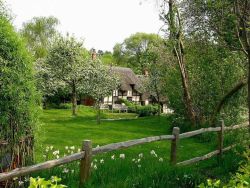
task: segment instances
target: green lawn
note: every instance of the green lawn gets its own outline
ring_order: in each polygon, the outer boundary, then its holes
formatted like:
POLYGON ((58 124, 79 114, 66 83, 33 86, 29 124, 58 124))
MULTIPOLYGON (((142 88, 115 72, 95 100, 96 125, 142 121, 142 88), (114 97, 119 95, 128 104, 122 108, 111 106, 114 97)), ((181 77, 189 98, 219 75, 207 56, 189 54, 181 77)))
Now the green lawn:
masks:
MULTIPOLYGON (((183 168, 179 171, 174 169, 169 165, 170 147, 170 141, 161 141, 137 146, 96 156, 93 161, 104 159, 105 165, 93 162, 98 165, 98 169, 94 171, 93 175, 86 187, 150 187, 155 180, 155 187, 174 187, 186 187, 194 187, 194 183, 198 182, 206 177, 216 176, 220 176, 229 169, 235 170, 235 165, 231 168, 228 163, 224 163, 219 167, 215 158, 190 167, 183 168), (193 181, 178 183, 177 179, 170 183, 167 179, 173 176, 178 176, 179 172, 181 177, 186 177, 185 173, 189 173, 193 181), (133 166, 133 159, 138 157, 141 152, 144 156, 141 164, 146 167, 138 169, 137 165, 133 166), (125 154, 126 158, 115 161, 110 159, 114 154, 118 160, 120 154, 125 154), (153 150, 158 154, 156 158, 149 153, 153 150), (158 162, 161 157, 164 161, 162 163, 158 162), (141 182, 138 186, 135 182, 141 182), (100 170, 99 166, 103 165, 100 170), (169 170, 169 174, 165 173, 169 170)), ((107 120, 103 120, 101 125, 97 125, 95 119, 95 112, 92 108, 80 106, 77 117, 72 117, 70 109, 59 109, 44 110, 41 119, 41 125, 36 136, 36 162, 44 161, 45 148, 52 145, 53 149, 51 153, 55 150, 60 149, 59 157, 66 153, 70 153, 64 148, 67 146, 74 146, 79 149, 83 140, 87 139, 92 140, 94 147, 116 142, 125 141, 133 139, 166 134, 171 134, 170 123, 169 118, 163 116, 159 117, 153 117, 137 118, 135 114, 128 114, 124 113, 118 114, 106 113, 102 114, 102 118, 107 120), (125 120, 109 120, 123 118, 125 120)), ((184 160, 205 154, 216 149, 216 142, 204 142, 200 139, 194 138, 189 138, 180 141, 178 151, 178 161, 184 160)), ((64 179, 64 183, 71 187, 77 187, 79 174, 77 162, 71 165, 67 165, 67 168, 74 169, 73 175, 65 175, 60 167, 34 175, 39 175, 44 177, 48 177, 52 175, 60 176, 64 179)), ((233 156, 228 156, 228 161, 233 164, 239 161, 231 162, 233 156)))
MULTIPOLYGON (((51 110, 44 110, 41 120, 42 124, 40 128, 38 140, 42 147, 43 148, 52 145, 56 148, 63 150, 67 146, 73 146, 80 147, 83 140, 87 139, 92 140, 94 147, 116 142, 126 141, 133 139, 166 134, 171 134, 169 118, 163 117, 149 117, 126 120, 103 120, 101 125, 97 125, 95 119, 95 113, 92 108, 81 107, 78 112, 78 116, 73 118, 69 109, 51 110)), ((214 149, 213 144, 204 146, 204 144, 198 142, 194 142, 194 139, 181 140, 180 147, 180 159, 186 159, 196 155, 206 153, 214 149), (197 149, 191 153, 188 153, 184 150, 190 150, 193 146, 197 149)), ((134 147, 130 149, 125 150, 126 153, 137 153, 147 149, 149 151, 157 147, 161 153, 167 157, 169 154, 170 141, 163 141, 134 147)), ((104 117, 108 119, 116 117, 123 118, 135 118, 135 114, 130 115, 125 113, 117 114, 103 114, 104 117)), ((38 156, 42 152, 41 147, 38 147, 38 156)))

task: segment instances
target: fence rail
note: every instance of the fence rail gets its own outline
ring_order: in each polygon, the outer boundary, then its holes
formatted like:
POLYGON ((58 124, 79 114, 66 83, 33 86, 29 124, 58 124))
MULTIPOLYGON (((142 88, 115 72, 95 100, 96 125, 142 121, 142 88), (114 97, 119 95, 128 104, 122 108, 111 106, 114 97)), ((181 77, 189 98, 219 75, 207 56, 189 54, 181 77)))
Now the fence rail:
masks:
POLYGON ((91 142, 92 141, 86 140, 83 143, 82 151, 77 153, 73 154, 57 159, 48 161, 34 165, 26 167, 18 168, 8 172, 0 173, 0 182, 8 180, 12 178, 17 177, 23 176, 39 171, 48 169, 78 160, 81 160, 80 169, 80 184, 82 184, 87 180, 90 175, 90 167, 91 159, 92 155, 95 155, 133 146, 147 143, 165 140, 171 140, 171 147, 170 162, 175 165, 179 166, 192 164, 200 161, 208 159, 216 155, 222 155, 222 153, 231 149, 236 146, 234 145, 230 146, 223 149, 223 143, 224 131, 233 130, 241 128, 244 128, 248 126, 248 122, 238 125, 228 127, 224 127, 224 123, 222 120, 220 127, 214 127, 204 128, 197 130, 179 134, 179 128, 174 126, 172 135, 166 135, 156 136, 138 139, 126 141, 124 142, 114 143, 98 147, 92 149, 91 142), (203 156, 193 158, 182 162, 176 163, 177 155, 177 147, 179 139, 189 138, 207 132, 218 132, 218 149, 203 156))

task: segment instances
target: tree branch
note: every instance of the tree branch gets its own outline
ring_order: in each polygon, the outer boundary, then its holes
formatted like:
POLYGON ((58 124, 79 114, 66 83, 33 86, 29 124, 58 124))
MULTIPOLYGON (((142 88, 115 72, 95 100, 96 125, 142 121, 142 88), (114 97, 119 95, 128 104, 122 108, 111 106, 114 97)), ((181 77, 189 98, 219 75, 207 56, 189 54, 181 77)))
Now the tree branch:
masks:
POLYGON ((222 108, 227 101, 236 93, 241 89, 247 84, 247 79, 244 79, 242 80, 235 85, 229 92, 225 94, 217 105, 215 110, 212 116, 211 121, 211 125, 214 126, 215 126, 215 122, 217 114, 219 114, 222 108))

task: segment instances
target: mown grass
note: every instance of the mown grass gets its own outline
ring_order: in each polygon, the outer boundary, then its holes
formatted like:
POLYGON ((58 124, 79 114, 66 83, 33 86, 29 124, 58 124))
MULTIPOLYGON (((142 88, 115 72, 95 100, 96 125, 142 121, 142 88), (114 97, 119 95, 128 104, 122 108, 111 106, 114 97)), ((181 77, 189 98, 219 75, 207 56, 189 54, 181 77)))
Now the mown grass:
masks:
MULTIPOLYGON (((96 156, 92 163, 97 165, 97 169, 93 169, 93 173, 91 178, 85 186, 88 187, 166 187, 194 187, 200 182, 209 177, 226 177, 229 171, 235 171, 240 158, 235 156, 232 152, 228 153, 224 156, 224 162, 218 165, 216 158, 187 167, 176 168, 169 165, 170 147, 170 141, 161 141, 137 146, 130 148, 96 156), (134 158, 138 161, 140 152, 144 154, 139 163, 132 162, 134 158), (157 157, 149 153, 153 150, 157 153, 157 157), (125 159, 120 159, 119 154, 125 154, 125 159), (112 155, 115 155, 115 160, 110 159, 112 155), (159 162, 159 158, 163 158, 163 162, 159 162), (105 163, 99 163, 102 158, 105 163)), ((171 134, 170 125, 170 121, 168 117, 160 116, 132 119, 137 117, 135 114, 110 114, 108 113, 102 114, 102 118, 111 119, 125 118, 125 120, 120 120, 102 121, 101 125, 97 125, 95 119, 95 112, 92 108, 81 106, 76 117, 72 117, 70 109, 58 109, 44 110, 41 120, 42 124, 37 134, 36 157, 36 162, 44 161, 43 155, 46 154, 45 150, 46 146, 53 146, 53 151, 59 149, 60 153, 59 156, 69 153, 65 148, 67 146, 74 146, 79 149, 83 140, 87 139, 92 140, 94 147, 111 143, 152 136, 167 134, 171 134)), ((189 138, 180 141, 178 151, 178 161, 182 161, 191 158, 205 154, 216 149, 216 141, 203 142, 201 138, 189 138)), ((78 163, 74 163, 35 174, 33 176, 39 175, 45 177, 56 175, 64 179, 63 183, 71 187, 77 187, 79 174, 78 163), (65 168, 70 170, 68 173, 63 173, 65 168)))

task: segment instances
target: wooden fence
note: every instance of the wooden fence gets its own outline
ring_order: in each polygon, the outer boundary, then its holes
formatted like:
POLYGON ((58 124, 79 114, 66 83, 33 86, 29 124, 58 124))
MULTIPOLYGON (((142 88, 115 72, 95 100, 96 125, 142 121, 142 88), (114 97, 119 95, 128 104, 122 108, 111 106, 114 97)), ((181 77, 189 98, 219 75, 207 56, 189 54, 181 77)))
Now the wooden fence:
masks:
POLYGON ((220 127, 216 127, 204 128, 197 130, 180 134, 180 130, 178 127, 174 127, 173 130, 172 135, 164 135, 144 138, 126 141, 124 142, 114 143, 95 148, 92 149, 92 142, 89 140, 84 140, 82 144, 82 151, 74 154, 70 155, 57 159, 48 161, 27 167, 19 168, 13 170, 8 172, 0 173, 0 182, 8 180, 12 178, 27 175, 39 171, 52 168, 61 165, 72 162, 77 160, 81 160, 80 165, 80 185, 84 184, 90 176, 91 170, 91 160, 92 156, 102 153, 108 152, 137 145, 158 141, 166 140, 170 140, 171 144, 170 163, 179 166, 184 165, 188 165, 200 161, 208 159, 216 155, 221 156, 223 152, 229 150, 236 146, 234 145, 224 148, 223 147, 223 140, 225 131, 237 129, 244 128, 248 126, 248 122, 238 125, 227 127, 224 126, 224 121, 220 121, 220 127), (211 152, 203 156, 196 157, 188 160, 177 163, 177 153, 178 143, 180 139, 188 138, 197 135, 202 134, 209 132, 218 132, 218 146, 217 150, 211 152))

